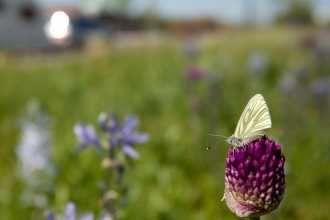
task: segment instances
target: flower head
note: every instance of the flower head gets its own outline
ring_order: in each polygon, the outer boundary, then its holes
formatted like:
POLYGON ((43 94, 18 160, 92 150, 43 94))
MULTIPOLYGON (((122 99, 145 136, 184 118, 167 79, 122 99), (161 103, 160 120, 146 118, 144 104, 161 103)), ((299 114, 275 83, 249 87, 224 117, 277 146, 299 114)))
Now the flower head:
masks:
POLYGON ((109 134, 109 144, 113 147, 121 146, 123 153, 128 156, 134 158, 138 158, 139 156, 138 152, 134 150, 133 146, 134 144, 143 143, 147 142, 149 139, 149 135, 145 133, 135 133, 135 129, 138 123, 138 119, 134 116, 127 117, 123 124, 122 123, 121 127, 116 116, 114 113, 111 113, 109 120, 105 113, 101 113, 99 116, 99 122, 102 129, 109 134))
POLYGON ((31 123, 24 125, 22 129, 23 131, 20 143, 18 144, 16 152, 22 165, 22 174, 26 177, 31 177, 34 173, 38 171, 42 171, 49 172, 51 169, 51 165, 49 157, 49 151, 51 146, 50 139, 50 135, 48 131, 40 128, 38 125, 31 123))
MULTIPOLYGON (((63 220, 94 220, 94 216, 93 213, 90 212, 82 215, 81 217, 77 218, 76 217, 76 207, 74 203, 70 202, 66 205, 66 206, 64 214, 60 219, 63 220)), ((113 216, 109 213, 104 211, 98 219, 99 220, 114 220, 113 216)), ((50 212, 47 211, 45 214, 45 219, 48 220, 58 220, 54 214, 50 212)))
MULTIPOLYGON (((62 219, 65 220, 76 220, 76 208, 75 204, 70 202, 70 203, 67 204, 66 207, 64 215, 62 219)), ((94 219, 94 215, 92 213, 88 213, 83 215, 77 220, 92 220, 94 219)), ((57 219, 53 213, 47 212, 46 212, 45 216, 46 220, 55 220, 57 219)))
POLYGON ((50 151, 52 144, 51 137, 51 133, 50 129, 52 125, 52 119, 43 112, 40 106, 40 103, 35 100, 31 100, 28 104, 24 112, 24 116, 19 122, 20 127, 21 131, 21 137, 16 149, 16 153, 19 160, 20 166, 20 173, 22 178, 24 179, 26 183, 39 189, 45 180, 49 179, 41 176, 47 175, 45 176, 50 177, 54 175, 54 167, 50 157, 50 151))
POLYGON ((244 146, 235 150, 232 147, 229 151, 226 161, 225 192, 225 198, 227 205, 231 211, 240 217, 255 217, 264 215, 278 208, 279 205, 284 195, 285 187, 285 181, 284 166, 285 158, 282 154, 280 146, 275 144, 275 142, 265 137, 251 142, 244 146))

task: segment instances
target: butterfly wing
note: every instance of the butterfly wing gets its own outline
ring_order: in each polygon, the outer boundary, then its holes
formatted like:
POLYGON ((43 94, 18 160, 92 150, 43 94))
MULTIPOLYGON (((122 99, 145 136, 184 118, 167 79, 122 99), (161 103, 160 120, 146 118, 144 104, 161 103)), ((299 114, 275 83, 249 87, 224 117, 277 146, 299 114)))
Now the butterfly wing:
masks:
POLYGON ((259 138, 263 136, 271 126, 272 124, 268 108, 266 102, 261 94, 258 94, 251 98, 244 110, 237 125, 236 129, 234 134, 236 138, 241 138, 244 140, 244 144, 259 138))

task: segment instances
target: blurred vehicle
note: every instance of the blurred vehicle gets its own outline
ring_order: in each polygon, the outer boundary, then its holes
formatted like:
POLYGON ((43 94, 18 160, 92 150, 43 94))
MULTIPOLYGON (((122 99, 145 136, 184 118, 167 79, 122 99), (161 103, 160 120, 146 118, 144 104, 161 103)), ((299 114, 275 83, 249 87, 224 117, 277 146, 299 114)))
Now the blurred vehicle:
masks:
POLYGON ((66 7, 46 8, 40 8, 35 2, 28 0, 24 1, 16 0, 0 0, 0 49, 10 50, 15 49, 32 49, 37 48, 39 49, 46 48, 76 46, 82 46, 87 38, 88 34, 98 34, 104 37, 109 37, 113 29, 109 23, 105 23, 96 17, 95 18, 87 17, 81 14, 78 9, 66 7))

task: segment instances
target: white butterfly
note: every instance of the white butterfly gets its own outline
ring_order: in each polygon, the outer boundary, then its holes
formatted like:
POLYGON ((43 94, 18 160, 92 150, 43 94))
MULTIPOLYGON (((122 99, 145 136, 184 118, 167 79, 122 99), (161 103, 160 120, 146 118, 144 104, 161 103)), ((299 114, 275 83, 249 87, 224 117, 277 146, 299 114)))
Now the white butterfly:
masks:
POLYGON ((237 146, 238 147, 242 147, 246 144, 252 141, 262 137, 272 125, 272 124, 268 108, 266 102, 261 94, 257 94, 251 98, 244 110, 242 114, 235 130, 235 133, 226 140, 228 143, 233 145, 235 150, 237 146))

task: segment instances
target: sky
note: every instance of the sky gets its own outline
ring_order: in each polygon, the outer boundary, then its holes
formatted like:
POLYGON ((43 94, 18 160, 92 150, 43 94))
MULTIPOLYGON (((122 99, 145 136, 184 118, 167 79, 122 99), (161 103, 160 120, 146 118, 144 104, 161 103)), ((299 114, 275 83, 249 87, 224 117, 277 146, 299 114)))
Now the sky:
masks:
MULTIPOLYGON (((248 19, 253 20, 254 23, 262 25, 270 24, 277 14, 284 10, 287 6, 282 2, 288 2, 285 0, 130 0, 129 8, 130 14, 139 14, 151 9, 162 17, 169 18, 189 19, 189 18, 210 16, 211 17, 225 22, 231 24, 242 24, 248 19)), ((101 6, 104 1, 112 1, 110 0, 34 0, 44 6, 53 5, 66 4, 75 5, 84 8, 86 11, 93 12, 97 11, 101 6)), ((326 7, 330 9, 330 0, 311 0, 315 6, 322 7, 326 7)))
MULTIPOLYGON (((271 21, 274 15, 280 10, 280 6, 277 4, 272 4, 275 2, 272 0, 249 0, 248 2, 245 0, 203 0, 205 1, 197 0, 179 0, 181 1, 173 0, 135 0, 131 3, 138 5, 143 1, 145 5, 152 2, 152 7, 156 8, 157 11, 161 16, 169 18, 184 18, 201 17, 210 16, 217 19, 226 21, 232 23, 239 23, 243 21, 248 17, 257 14, 258 17, 262 17, 265 22, 271 21), (253 10, 255 13, 251 13, 253 10), (272 8, 271 11, 268 9, 272 8)), ((140 7, 145 7, 143 6, 137 6, 140 7)))

